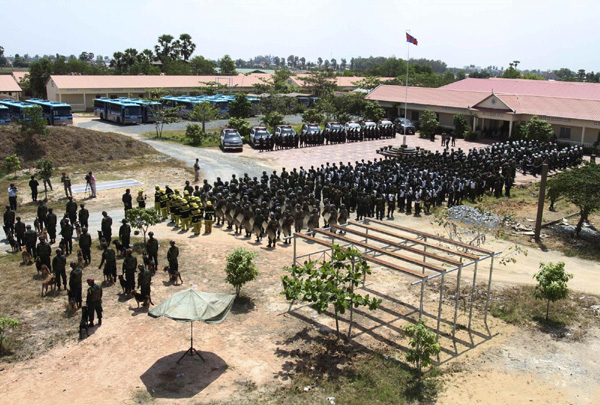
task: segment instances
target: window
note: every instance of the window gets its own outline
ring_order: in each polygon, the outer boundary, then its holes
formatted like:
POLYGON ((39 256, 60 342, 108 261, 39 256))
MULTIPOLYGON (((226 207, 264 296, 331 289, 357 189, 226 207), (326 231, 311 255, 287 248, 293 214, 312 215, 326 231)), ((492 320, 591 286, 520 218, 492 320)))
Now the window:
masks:
POLYGON ((562 139, 571 139, 571 128, 569 127, 560 127, 560 133, 559 138, 562 139))
POLYGON ((412 111, 411 116, 411 120, 414 122, 419 121, 419 112, 417 111, 412 111))

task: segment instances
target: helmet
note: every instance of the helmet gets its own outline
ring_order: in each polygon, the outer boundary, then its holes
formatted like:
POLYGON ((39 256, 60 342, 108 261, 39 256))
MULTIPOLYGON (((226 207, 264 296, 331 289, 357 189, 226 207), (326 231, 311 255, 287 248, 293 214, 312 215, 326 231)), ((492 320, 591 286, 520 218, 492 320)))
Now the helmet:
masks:
POLYGON ((212 202, 210 201, 208 201, 207 204, 207 206, 212 206, 212 202))

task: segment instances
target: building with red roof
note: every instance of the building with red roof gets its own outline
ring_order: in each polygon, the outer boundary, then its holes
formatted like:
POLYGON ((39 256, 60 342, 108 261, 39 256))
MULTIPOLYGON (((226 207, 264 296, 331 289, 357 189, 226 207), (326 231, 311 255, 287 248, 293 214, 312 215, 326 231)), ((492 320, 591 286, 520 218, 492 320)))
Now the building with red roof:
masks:
MULTIPOLYGON (((534 115, 549 122, 552 126, 558 139, 563 142, 590 145, 600 141, 600 84, 591 83, 543 81, 519 79, 481 79, 469 78, 438 88, 408 87, 407 117, 413 121, 418 121, 422 112, 428 110, 436 111, 441 127, 454 128, 453 116, 461 113, 474 129, 491 137, 507 135, 510 137, 516 125, 527 123, 534 115)), ((381 85, 368 94, 366 98, 378 102, 394 116, 404 116, 405 103, 407 89, 402 86, 381 85)))

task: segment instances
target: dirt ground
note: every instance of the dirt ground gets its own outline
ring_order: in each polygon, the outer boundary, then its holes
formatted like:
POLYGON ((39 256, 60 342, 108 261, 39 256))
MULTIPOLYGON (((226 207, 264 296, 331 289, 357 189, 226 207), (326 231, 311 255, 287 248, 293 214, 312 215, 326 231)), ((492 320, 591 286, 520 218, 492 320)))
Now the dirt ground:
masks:
MULTIPOLYGON (((246 285, 227 320, 219 325, 194 324, 194 346, 199 349, 206 362, 188 358, 177 364, 177 360, 190 345, 190 325, 163 319, 152 319, 115 285, 104 287, 104 320, 102 326, 91 328, 90 336, 81 341, 76 340, 80 314, 60 320, 70 330, 67 334, 57 331, 48 316, 46 333, 40 325, 25 325, 42 339, 51 340, 54 333, 59 339, 23 361, 0 361, 0 403, 141 403, 269 403, 269 392, 289 385, 298 361, 297 350, 320 333, 334 331, 335 324, 331 313, 319 314, 298 302, 292 308, 281 294, 282 267, 292 264, 293 246, 278 244, 277 249, 266 249, 266 240, 259 244, 216 227, 212 234, 195 237, 175 230, 165 223, 152 228, 162 245, 159 265, 164 265, 166 247, 170 239, 176 240, 181 250, 182 285, 171 285, 161 270, 153 280, 152 299, 156 305, 178 291, 194 287, 205 291, 233 293, 233 289, 224 281, 225 257, 237 247, 242 246, 257 252, 258 279, 246 285)), ((456 331, 456 344, 450 338, 453 309, 449 296, 443 302, 440 367, 461 370, 446 375, 439 403, 594 403, 600 390, 596 376, 600 374, 600 330, 595 326, 580 341, 560 340, 549 335, 512 326, 492 316, 488 317, 489 334, 483 322, 483 313, 475 308, 472 334, 462 327, 456 331)), ((363 350, 393 352, 400 359, 409 344, 401 329, 408 321, 418 319, 419 288, 409 285, 413 280, 375 265, 362 291, 383 299, 381 308, 373 312, 363 309, 355 313, 354 344, 363 350)), ((574 277, 569 284, 574 292, 600 295, 600 263, 566 256, 560 252, 529 247, 527 256, 519 255, 516 264, 494 265, 493 279, 495 288, 518 284, 531 284, 540 261, 564 261, 574 277)), ((135 178, 143 182, 150 198, 153 185, 167 181, 181 184, 183 176, 190 177, 188 168, 156 162, 156 167, 124 170, 124 174, 104 172, 105 179, 135 178)), ((51 310, 63 313, 66 300, 65 292, 39 299, 29 310, 41 316, 51 310)), ((35 269, 23 268, 22 284, 14 283, 6 294, 39 295, 39 281, 31 280, 35 269)), ((443 232, 431 224, 431 218, 399 215, 395 223, 433 233, 443 232)), ((109 207, 121 208, 120 199, 123 189, 100 193, 101 198, 89 202, 91 210, 109 207)), ((427 288, 423 307, 430 326, 435 323, 429 316, 438 310, 438 292, 427 288)), ((488 240, 486 248, 506 252, 513 242, 501 239, 488 240)), ((102 278, 95 251, 94 264, 84 270, 84 277, 102 278)), ((457 323, 463 327, 468 321, 468 308, 460 304, 457 323)), ((321 248, 299 241, 296 253, 305 254, 321 248)), ((479 267, 477 282, 488 280, 488 265, 479 267)), ((472 265, 463 271, 464 285, 471 285, 472 265)), ((341 320, 341 329, 347 330, 348 322, 341 320)), ((24 321, 31 324, 37 321, 27 316, 24 321)))

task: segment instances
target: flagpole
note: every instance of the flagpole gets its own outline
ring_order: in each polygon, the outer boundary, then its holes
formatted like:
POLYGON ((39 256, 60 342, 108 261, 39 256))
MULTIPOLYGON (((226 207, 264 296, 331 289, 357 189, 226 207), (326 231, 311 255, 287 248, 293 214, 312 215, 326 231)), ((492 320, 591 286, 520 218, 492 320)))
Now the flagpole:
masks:
MULTIPOLYGON (((405 86, 405 113, 404 118, 406 121, 407 117, 407 111, 408 89, 409 67, 409 55, 410 45, 408 41, 406 41, 407 47, 407 61, 406 59, 407 65, 406 79, 405 86)), ((407 126, 405 121, 403 139, 403 147, 406 147, 406 132, 407 126)), ((408 29, 407 33, 411 33, 408 29)))

